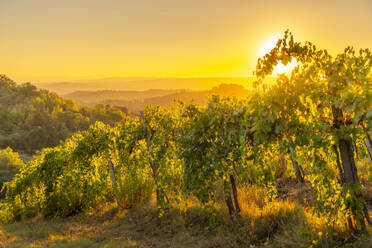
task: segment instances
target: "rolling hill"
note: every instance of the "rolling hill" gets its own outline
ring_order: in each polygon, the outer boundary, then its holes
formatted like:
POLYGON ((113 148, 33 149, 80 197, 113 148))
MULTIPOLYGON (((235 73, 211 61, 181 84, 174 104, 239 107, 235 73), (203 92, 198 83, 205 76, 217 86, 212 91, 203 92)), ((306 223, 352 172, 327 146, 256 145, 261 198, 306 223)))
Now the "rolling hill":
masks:
POLYGON ((250 93, 250 91, 241 85, 235 84, 222 84, 209 90, 198 91, 188 90, 157 90, 135 91, 77 91, 62 96, 65 98, 70 98, 77 102, 78 105, 85 106, 93 106, 100 103, 109 105, 126 107, 130 111, 140 111, 147 105, 158 105, 167 107, 176 99, 185 102, 194 101, 199 104, 207 104, 208 98, 213 95, 219 95, 225 97, 229 96, 241 99, 247 97, 250 93))
POLYGON ((102 91, 106 90, 135 91, 143 91, 151 89, 164 89, 162 90, 176 89, 199 90, 197 91, 208 90, 221 84, 237 84, 246 87, 250 87, 255 80, 255 77, 236 77, 206 78, 132 78, 120 77, 118 78, 90 79, 91 80, 78 80, 70 82, 37 83, 35 85, 39 88, 46 89, 54 92, 58 94, 63 95, 77 91, 102 91))

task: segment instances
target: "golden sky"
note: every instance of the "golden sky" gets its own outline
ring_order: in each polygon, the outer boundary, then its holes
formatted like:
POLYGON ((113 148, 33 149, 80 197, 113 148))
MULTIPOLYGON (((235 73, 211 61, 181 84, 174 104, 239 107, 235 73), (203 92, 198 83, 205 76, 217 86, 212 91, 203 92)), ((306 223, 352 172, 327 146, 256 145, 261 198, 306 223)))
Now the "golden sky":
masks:
POLYGON ((318 47, 327 48, 334 54, 349 45, 372 48, 372 0, 303 0, 263 0, 259 1, 243 0, 65 0, 0 0, 0 74, 6 74, 17 81, 53 81, 92 78, 138 76, 161 77, 198 77, 247 76, 252 75, 258 57, 262 51, 263 44, 280 36, 286 29, 290 29, 299 41, 307 40, 315 42, 318 47))

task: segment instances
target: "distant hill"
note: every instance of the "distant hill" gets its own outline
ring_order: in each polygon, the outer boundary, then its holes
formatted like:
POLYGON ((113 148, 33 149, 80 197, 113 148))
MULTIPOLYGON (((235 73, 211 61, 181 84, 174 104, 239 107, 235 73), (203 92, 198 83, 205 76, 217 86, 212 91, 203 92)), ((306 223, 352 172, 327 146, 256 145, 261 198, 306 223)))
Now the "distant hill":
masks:
POLYGON ((153 97, 159 97, 171 94, 174 94, 186 92, 186 90, 165 90, 159 89, 157 90, 135 91, 122 91, 114 90, 92 91, 77 91, 70 93, 62 95, 65 99, 66 98, 76 99, 78 102, 88 104, 96 103, 110 99, 119 99, 124 100, 133 101, 137 100, 142 101, 146 98, 153 97))
POLYGON ((208 90, 221 84, 237 84, 246 87, 250 87, 255 78, 256 77, 232 77, 210 78, 128 78, 122 77, 124 78, 112 78, 89 80, 82 80, 70 82, 42 83, 35 83, 39 88, 46 89, 54 92, 58 94, 63 95, 77 91, 101 91, 105 90, 126 91, 142 91, 152 89, 175 90, 179 89, 196 90, 208 90))
POLYGON ((56 93, 61 95, 70 93, 76 91, 86 91, 109 90, 132 90, 126 88, 126 85, 136 84, 137 81, 150 80, 154 78, 134 77, 121 77, 117 78, 110 78, 83 80, 76 80, 68 82, 34 83, 38 88, 45 89, 56 93))
POLYGON ((218 95, 222 97, 233 97, 241 99, 248 97, 251 93, 251 91, 240 85, 234 84, 221 84, 215 88, 214 86, 211 90, 201 91, 187 91, 179 93, 170 94, 165 96, 148 98, 144 99, 144 106, 151 104, 154 105, 169 106, 175 98, 187 103, 191 101, 195 101, 196 103, 204 105, 208 103, 208 97, 214 95, 218 95))
POLYGON ((235 84, 222 84, 209 90, 198 91, 186 90, 157 90, 135 91, 79 91, 64 95, 62 96, 65 98, 70 98, 77 102, 78 105, 85 106, 93 106, 96 104, 107 104, 113 106, 120 106, 125 107, 130 111, 140 111, 147 105, 153 105, 168 106, 176 99, 186 102, 194 101, 199 104, 207 104, 209 95, 219 95, 225 97, 229 96, 241 99, 247 97, 250 93, 250 91, 241 85, 235 84))

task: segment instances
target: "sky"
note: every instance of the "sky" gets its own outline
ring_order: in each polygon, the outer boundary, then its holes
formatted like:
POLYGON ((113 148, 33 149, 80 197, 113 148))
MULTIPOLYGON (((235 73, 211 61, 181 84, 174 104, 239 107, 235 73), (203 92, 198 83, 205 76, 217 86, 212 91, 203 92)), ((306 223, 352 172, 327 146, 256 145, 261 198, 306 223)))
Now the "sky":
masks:
POLYGON ((252 75, 258 56, 262 56, 264 44, 280 37, 287 28, 293 32, 296 40, 314 42, 318 47, 327 49, 332 53, 340 52, 349 44, 357 48, 372 48, 372 0, 280 0, 155 0, 0 0, 0 74, 5 74, 17 81, 45 82, 78 79, 117 77, 243 77, 252 75))

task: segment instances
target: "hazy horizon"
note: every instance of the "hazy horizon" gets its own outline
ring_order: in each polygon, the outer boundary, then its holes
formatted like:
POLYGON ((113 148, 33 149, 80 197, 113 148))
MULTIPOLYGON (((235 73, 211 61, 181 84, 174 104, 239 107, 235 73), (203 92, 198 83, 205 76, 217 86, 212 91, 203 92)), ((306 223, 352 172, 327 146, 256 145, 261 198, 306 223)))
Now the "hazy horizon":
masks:
POLYGON ((101 91, 105 90, 122 91, 144 91, 153 89, 156 90, 162 90, 181 89, 198 91, 209 90, 222 84, 233 84, 240 85, 247 89, 251 87, 255 77, 251 76, 247 77, 189 77, 185 78, 177 77, 162 78, 154 77, 121 77, 107 78, 87 79, 66 81, 46 82, 30 82, 40 88, 46 89, 53 92, 63 95, 78 91, 101 91))
MULTIPOLYGON (((235 78, 255 78, 255 76, 253 75, 249 75, 247 76, 219 76, 221 77, 215 76, 201 76, 195 77, 191 76, 187 77, 187 76, 183 77, 181 76, 175 77, 177 76, 171 77, 172 76, 167 77, 151 76, 125 76, 105 77, 101 77, 83 78, 75 77, 77 78, 60 79, 46 80, 48 79, 36 81, 34 82, 42 84, 54 83, 58 83, 62 82, 69 83, 90 83, 95 81, 108 80, 122 80, 127 81, 131 80, 135 81, 138 80, 159 79, 199 79, 228 78, 232 79, 235 78)), ((22 81, 18 81, 21 82, 29 82, 24 80, 22 81)), ((32 81, 28 81, 31 83, 32 83, 32 81)))
POLYGON ((242 77, 252 75, 257 59, 270 49, 277 38, 281 37, 286 29, 290 29, 294 34, 296 40, 303 41, 308 40, 322 48, 326 48, 333 54, 340 52, 349 45, 364 49, 372 44, 372 33, 368 31, 372 25, 372 1, 364 0, 290 1, 244 1, 232 0, 180 1, 160 0, 155 3, 148 0, 128 1, 68 0, 64 1, 48 0, 19 1, 1 0, 0 5, 0 49, 2 53, 0 64, 1 72, 19 82, 54 82, 99 79, 117 77, 176 78, 221 77, 242 77))

